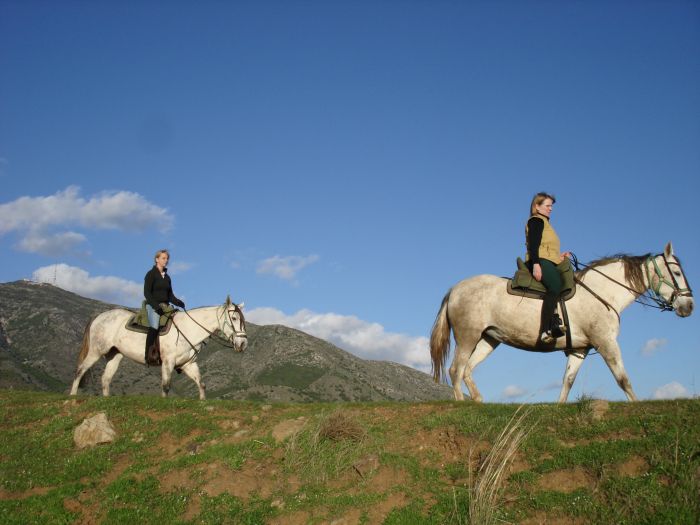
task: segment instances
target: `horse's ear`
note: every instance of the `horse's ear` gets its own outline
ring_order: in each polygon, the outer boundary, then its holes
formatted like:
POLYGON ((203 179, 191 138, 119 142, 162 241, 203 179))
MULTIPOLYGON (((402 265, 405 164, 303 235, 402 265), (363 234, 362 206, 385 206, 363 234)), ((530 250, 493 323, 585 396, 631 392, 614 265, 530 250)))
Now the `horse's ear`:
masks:
POLYGON ((244 306, 245 303, 243 302, 238 305, 238 306, 240 310, 243 310, 244 306))
POLYGON ((225 304, 227 307, 231 305, 230 295, 227 295, 226 302, 225 304))
POLYGON ((666 246, 664 252, 664 253, 667 258, 672 256, 674 255, 672 243, 669 241, 666 246))

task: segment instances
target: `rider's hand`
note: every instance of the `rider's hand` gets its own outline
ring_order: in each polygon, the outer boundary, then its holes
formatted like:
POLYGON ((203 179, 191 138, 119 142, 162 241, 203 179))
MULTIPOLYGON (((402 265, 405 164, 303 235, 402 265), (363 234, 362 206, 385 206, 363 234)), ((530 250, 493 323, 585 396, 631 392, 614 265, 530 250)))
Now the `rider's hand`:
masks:
POLYGON ((542 271, 541 266, 538 262, 533 265, 533 276, 538 282, 541 281, 542 277, 542 271))
POLYGON ((566 258, 570 258, 571 256, 571 252, 568 251, 561 254, 562 261, 566 258))
POLYGON ((176 299, 174 302, 174 304, 180 308, 185 309, 185 304, 182 300, 176 299))

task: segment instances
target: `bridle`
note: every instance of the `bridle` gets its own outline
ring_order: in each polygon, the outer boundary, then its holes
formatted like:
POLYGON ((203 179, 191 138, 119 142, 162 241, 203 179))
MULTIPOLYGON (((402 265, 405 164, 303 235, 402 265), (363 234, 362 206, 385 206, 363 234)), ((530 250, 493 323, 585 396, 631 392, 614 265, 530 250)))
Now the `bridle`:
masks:
POLYGON ((669 261, 666 257, 665 252, 654 257, 649 256, 645 262, 644 266, 650 289, 652 293, 650 297, 658 304, 662 306, 662 310, 673 310, 673 304, 677 297, 692 297, 692 292, 682 267, 676 260, 669 261), (677 266, 683 279, 687 286, 684 288, 680 287, 675 275, 671 268, 671 264, 677 266), (662 285, 666 285, 672 288, 671 298, 667 300, 662 297, 660 292, 662 285), (671 280, 666 279, 657 261, 658 256, 661 256, 671 280), (649 269, 649 262, 651 261, 653 265, 653 270, 657 279, 657 284, 653 287, 651 273, 649 269))
MULTIPOLYGON (((213 339, 226 348, 235 349, 234 338, 247 338, 247 334, 245 330, 245 319, 243 313, 235 303, 230 303, 223 306, 221 315, 217 311, 217 322, 219 326, 215 331, 211 331, 205 327, 190 315, 189 311, 183 309, 184 313, 198 326, 206 332, 213 339), (224 333, 225 323, 228 322, 234 335, 227 339, 219 335, 219 332, 224 333), (241 330, 236 330, 233 315, 239 313, 240 326, 241 330), (229 308, 229 305, 233 307, 232 312, 229 308)), ((194 353, 187 361, 178 367, 180 369, 197 358, 200 350, 185 335, 175 322, 174 313, 169 314, 175 328, 178 333, 178 337, 181 336, 187 341, 194 353)))
POLYGON ((235 349, 234 338, 247 338, 247 334, 245 330, 245 320, 242 312, 236 303, 231 303, 232 309, 229 309, 228 305, 223 305, 221 314, 217 312, 217 323, 220 327, 214 331, 210 331, 190 315, 189 311, 183 310, 193 322, 209 334, 210 337, 216 340, 225 347, 235 349), (224 329, 227 321, 230 326, 233 333, 231 337, 227 339, 219 335, 219 332, 225 333, 224 329), (234 314, 239 313, 240 330, 236 329, 234 323, 234 314))
MULTIPOLYGON (((648 256, 644 263, 644 269, 649 285, 647 289, 641 292, 630 287, 616 280, 594 267, 579 262, 576 256, 572 252, 571 259, 577 272, 582 267, 594 271, 620 286, 628 290, 637 296, 634 301, 642 305, 660 309, 662 311, 674 311, 673 303, 677 297, 692 297, 692 291, 689 286, 681 265, 675 260, 669 261, 664 253, 648 256), (687 286, 686 288, 681 288, 670 266, 677 265, 687 286), (673 289, 670 300, 665 299, 660 292, 663 283, 673 289), (663 273, 657 261, 657 257, 661 257, 668 272, 671 277, 670 281, 664 277, 663 273), (653 266, 654 275, 658 278, 657 286, 654 286, 649 266, 653 266), (657 304, 651 304, 648 300, 657 304)), ((601 298, 586 286, 584 286, 608 307, 608 303, 601 298)), ((576 279, 577 283, 584 285, 580 280, 576 279)))

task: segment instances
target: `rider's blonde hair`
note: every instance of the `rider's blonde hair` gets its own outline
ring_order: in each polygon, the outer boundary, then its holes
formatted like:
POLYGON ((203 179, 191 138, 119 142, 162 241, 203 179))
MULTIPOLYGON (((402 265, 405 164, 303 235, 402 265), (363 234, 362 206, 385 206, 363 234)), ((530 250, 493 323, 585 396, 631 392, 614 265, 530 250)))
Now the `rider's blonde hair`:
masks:
POLYGON ((554 196, 545 192, 538 192, 533 198, 531 202, 529 217, 536 214, 536 206, 541 204, 547 199, 551 199, 553 204, 557 201, 554 196))
POLYGON ((169 259, 170 259, 170 255, 168 250, 166 249, 160 249, 155 253, 154 260, 156 260, 160 255, 164 253, 167 254, 168 258, 169 259))

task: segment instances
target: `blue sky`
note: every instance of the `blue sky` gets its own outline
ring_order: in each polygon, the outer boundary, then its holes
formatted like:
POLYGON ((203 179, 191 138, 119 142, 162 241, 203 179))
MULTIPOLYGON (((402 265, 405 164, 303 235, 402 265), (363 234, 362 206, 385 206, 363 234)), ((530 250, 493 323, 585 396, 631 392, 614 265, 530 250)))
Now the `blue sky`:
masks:
MULTIPOLYGON (((512 275, 516 257, 524 253, 523 229, 531 196, 542 189, 558 196, 552 219, 565 247, 585 262, 607 254, 660 252, 671 239, 692 286, 700 283, 700 212, 700 7, 697 2, 555 2, 551 1, 483 2, 45 2, 0 0, 0 283, 25 278, 50 281, 81 294, 131 306, 140 303, 142 281, 156 249, 169 247, 175 292, 191 307, 218 304, 230 293, 235 301, 245 301, 250 321, 284 323, 325 338, 366 359, 389 359, 429 371, 427 338, 444 293, 459 280, 480 273, 512 275)), ((700 321, 634 305, 623 313, 620 342, 633 387, 641 398, 699 395, 700 389, 700 321)), ((539 355, 501 346, 477 370, 474 377, 486 401, 556 401, 565 361, 563 354, 539 355)), ((569 399, 586 394, 616 400, 624 397, 599 355, 587 358, 569 399)))

